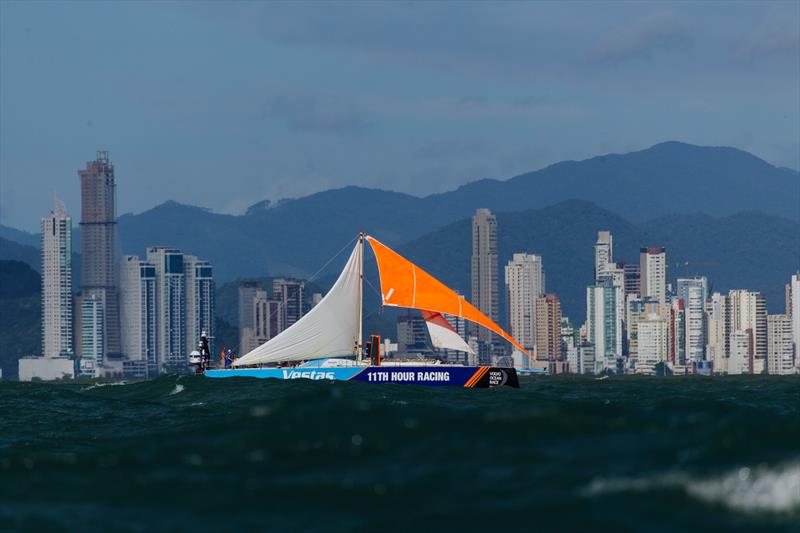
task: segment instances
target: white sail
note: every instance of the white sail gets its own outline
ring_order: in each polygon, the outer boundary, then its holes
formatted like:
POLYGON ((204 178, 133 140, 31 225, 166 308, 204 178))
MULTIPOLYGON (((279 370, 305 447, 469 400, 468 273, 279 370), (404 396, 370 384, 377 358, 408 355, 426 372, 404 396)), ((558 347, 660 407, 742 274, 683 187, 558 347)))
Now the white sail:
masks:
POLYGON ((464 340, 452 327, 440 313, 424 311, 422 313, 426 323, 432 344, 435 348, 460 351, 472 354, 475 353, 464 340))
POLYGON ((275 362, 319 359, 353 354, 356 343, 360 341, 360 318, 362 248, 362 244, 358 242, 338 279, 326 296, 304 316, 291 326, 270 340, 235 361, 233 366, 241 366, 275 362))

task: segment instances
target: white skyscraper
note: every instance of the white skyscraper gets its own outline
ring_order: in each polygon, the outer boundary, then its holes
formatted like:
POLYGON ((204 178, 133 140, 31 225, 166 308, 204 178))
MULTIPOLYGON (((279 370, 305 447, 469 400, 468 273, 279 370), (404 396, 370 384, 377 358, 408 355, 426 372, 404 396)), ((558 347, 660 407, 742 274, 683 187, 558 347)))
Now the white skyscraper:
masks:
POLYGON ((618 371, 617 361, 622 357, 623 313, 621 309, 624 304, 624 289, 614 285, 611 279, 605 278, 596 285, 587 287, 587 340, 594 345, 594 353, 596 361, 600 370, 618 371))
POLYGON ((48 358, 61 357, 71 357, 73 353, 72 298, 72 222, 62 202, 56 198, 52 214, 42 218, 42 250, 41 254, 42 264, 42 355, 48 358))
MULTIPOLYGON (((750 354, 746 365, 741 368, 741 373, 763 373, 766 369, 767 343, 767 315, 765 301, 761 293, 744 290, 731 290, 728 295, 726 316, 728 324, 728 331, 731 339, 737 334, 741 333, 750 336, 749 348, 750 354)), ((733 340, 729 346, 730 358, 734 358, 734 351, 733 340)), ((741 349, 741 341, 737 336, 737 349, 741 349)), ((742 352, 737 352, 736 357, 740 356, 742 352)), ((729 367, 729 373, 732 373, 729 367)))
POLYGON ((767 320, 767 336, 768 340, 767 359, 767 373, 774 375, 793 374, 797 372, 797 368, 795 365, 795 355, 792 336, 792 328, 791 320, 784 314, 777 315, 768 315, 767 320))
POLYGON ((712 362, 714 372, 721 373, 727 372, 729 334, 727 317, 727 296, 715 292, 711 296, 707 305, 706 318, 707 329, 706 360, 712 362))
POLYGON ((645 319, 638 322, 638 356, 636 366, 636 372, 642 374, 656 374, 656 365, 667 361, 668 351, 668 332, 667 321, 663 318, 656 314, 651 314, 645 319))
POLYGON ((180 250, 162 247, 152 247, 147 249, 147 260, 155 266, 156 280, 157 349, 157 356, 159 371, 174 372, 184 372, 188 364, 188 352, 186 352, 185 291, 184 258, 183 254, 180 250))
POLYGON ((595 244, 595 281, 599 281, 600 277, 613 262, 613 237, 610 231, 599 231, 597 240, 595 244))
POLYGON ((654 298, 658 300, 660 304, 665 304, 667 300, 667 265, 666 252, 665 248, 658 247, 640 248, 640 280, 641 296, 654 298))
POLYGON ((751 366, 753 347, 752 336, 747 332, 739 330, 735 330, 730 333, 729 338, 729 357, 727 363, 727 373, 736 375, 751 372, 751 366))
POLYGON ((523 253, 515 253, 505 268, 506 301, 508 310, 507 318, 511 335, 518 340, 526 350, 533 354, 536 344, 536 299, 544 295, 545 284, 541 257, 536 255, 523 253))
POLYGON ((140 374, 143 369, 146 375, 158 375, 157 346, 156 285, 156 270, 154 265, 135 256, 124 256, 121 263, 120 274, 120 289, 121 337, 123 354, 128 365, 138 368, 140 374))
POLYGON ((197 348, 203 331, 209 338, 213 337, 214 323, 215 289, 212 266, 210 262, 203 260, 199 260, 196 256, 184 255, 184 271, 186 302, 186 354, 197 348))
POLYGON ((705 318, 705 307, 708 296, 708 283, 706 277, 697 277, 689 279, 683 278, 677 280, 677 296, 684 302, 685 314, 685 356, 688 364, 692 362, 696 363, 704 360, 706 340, 705 335, 706 327, 705 318))
POLYGON ((104 342, 105 320, 105 308, 104 301, 99 294, 92 294, 83 298, 81 304, 81 338, 82 350, 78 368, 80 377, 96 378, 100 376, 105 359, 104 342))
POLYGON ((800 369, 800 272, 791 276, 790 285, 790 305, 793 340, 796 360, 796 364, 800 369))

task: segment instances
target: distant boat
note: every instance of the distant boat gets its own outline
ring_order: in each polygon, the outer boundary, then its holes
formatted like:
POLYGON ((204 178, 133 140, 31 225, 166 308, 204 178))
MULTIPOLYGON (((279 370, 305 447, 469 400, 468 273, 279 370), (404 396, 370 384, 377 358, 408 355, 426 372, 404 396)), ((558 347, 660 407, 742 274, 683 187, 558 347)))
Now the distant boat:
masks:
POLYGON ((361 234, 342 272, 327 295, 303 317, 281 333, 233 362, 230 369, 205 369, 202 374, 210 378, 245 377, 261 378, 360 381, 372 383, 394 383, 436 386, 487 387, 505 386, 520 387, 515 368, 446 364, 436 360, 411 361, 389 360, 381 361, 380 336, 372 335, 366 345, 362 345, 363 276, 363 251, 365 241, 369 243, 376 257, 380 279, 382 305, 422 310, 435 347, 471 352, 471 348, 449 325, 441 314, 454 315, 486 328, 503 338, 530 357, 520 344, 489 318, 454 291, 411 262, 372 237, 361 234))

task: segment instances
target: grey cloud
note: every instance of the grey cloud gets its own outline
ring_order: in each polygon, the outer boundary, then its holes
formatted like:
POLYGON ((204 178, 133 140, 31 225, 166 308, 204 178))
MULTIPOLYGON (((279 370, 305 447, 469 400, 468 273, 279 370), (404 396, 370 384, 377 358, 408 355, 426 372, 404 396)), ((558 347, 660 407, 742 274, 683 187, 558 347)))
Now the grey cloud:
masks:
POLYGON ((689 47, 691 43, 691 34, 687 25, 672 13, 663 11, 648 14, 630 24, 619 26, 602 37, 590 54, 590 59, 600 63, 616 63, 640 59, 649 59, 659 52, 689 47))
POLYGON ((343 134, 360 134, 371 129, 374 124, 370 115, 363 111, 331 103, 322 103, 316 98, 308 96, 290 95, 275 97, 268 106, 267 113, 271 118, 282 122, 291 129, 304 132, 317 132, 343 134))

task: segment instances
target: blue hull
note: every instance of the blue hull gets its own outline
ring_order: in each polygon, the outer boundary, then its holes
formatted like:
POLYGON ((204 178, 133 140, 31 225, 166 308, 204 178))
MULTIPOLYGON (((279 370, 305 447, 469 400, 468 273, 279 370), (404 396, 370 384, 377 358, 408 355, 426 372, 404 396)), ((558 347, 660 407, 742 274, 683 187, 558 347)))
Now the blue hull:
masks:
POLYGON ((431 366, 377 366, 355 367, 320 367, 304 366, 292 368, 263 368, 206 370, 203 375, 210 378, 244 377, 288 380, 297 379, 348 381, 360 381, 370 383, 388 383, 433 386, 450 386, 483 388, 503 386, 520 387, 515 369, 483 366, 477 367, 439 365, 431 366))

